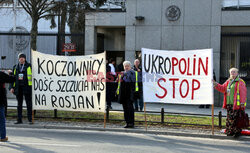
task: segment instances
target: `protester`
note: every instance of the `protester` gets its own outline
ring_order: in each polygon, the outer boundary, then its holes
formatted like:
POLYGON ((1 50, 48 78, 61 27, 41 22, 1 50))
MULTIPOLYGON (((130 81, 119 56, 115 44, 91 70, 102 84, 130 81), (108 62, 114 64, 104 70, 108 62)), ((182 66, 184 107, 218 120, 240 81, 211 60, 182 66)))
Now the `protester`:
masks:
MULTIPOLYGON (((134 96, 134 103, 135 111, 138 111, 138 100, 139 102, 140 111, 144 110, 143 109, 143 94, 142 90, 143 92, 142 87, 142 70, 141 68, 139 59, 137 59, 134 61, 134 65, 133 69, 137 74, 136 76, 135 74, 136 80, 136 87, 138 87, 138 91, 135 91, 134 96)), ((137 90, 137 88, 134 89, 137 90)))
POLYGON ((240 113, 245 110, 246 105, 246 101, 247 91, 245 82, 238 76, 238 69, 236 68, 231 68, 229 71, 230 75, 229 79, 223 84, 222 85, 214 81, 214 88, 220 92, 224 93, 224 97, 223 108, 228 110, 227 111, 226 130, 227 137, 228 136, 234 136, 236 137, 240 135, 242 130, 236 126, 239 116, 240 113))
POLYGON ((110 61, 109 65, 111 69, 112 70, 110 70, 112 75, 115 76, 116 75, 115 64, 115 59, 111 58, 110 61))
POLYGON ((106 66, 106 72, 107 84, 106 82, 107 87, 106 94, 107 108, 112 109, 112 100, 114 100, 115 94, 116 84, 115 82, 116 78, 115 65, 115 61, 112 57, 109 61, 111 62, 107 65, 106 66))
POLYGON ((123 63, 124 69, 125 71, 118 76, 118 87, 117 89, 118 101, 121 105, 122 104, 124 112, 124 118, 126 122, 126 126, 123 128, 134 128, 134 110, 133 103, 134 99, 135 83, 135 71, 131 69, 131 63, 128 61, 124 61, 123 63))
POLYGON ((15 80, 16 79, 12 76, 10 76, 6 74, 5 73, 0 71, 0 135, 1 137, 0 141, 8 141, 8 136, 7 138, 6 133, 5 116, 5 107, 7 107, 6 104, 5 100, 7 100, 5 85, 5 83, 13 83, 15 80))
POLYGON ((120 72, 124 71, 123 62, 125 60, 120 61, 122 62, 117 66, 117 71, 120 72))
POLYGON ((17 107, 18 113, 18 118, 16 123, 14 124, 22 124, 22 114, 23 100, 23 96, 25 96, 25 98, 27 109, 27 114, 29 123, 32 124, 32 77, 31 64, 29 64, 26 60, 26 55, 22 53, 21 53, 18 55, 19 63, 13 67, 13 71, 15 79, 15 81, 11 86, 10 92, 15 94, 18 102, 18 109, 17 107))

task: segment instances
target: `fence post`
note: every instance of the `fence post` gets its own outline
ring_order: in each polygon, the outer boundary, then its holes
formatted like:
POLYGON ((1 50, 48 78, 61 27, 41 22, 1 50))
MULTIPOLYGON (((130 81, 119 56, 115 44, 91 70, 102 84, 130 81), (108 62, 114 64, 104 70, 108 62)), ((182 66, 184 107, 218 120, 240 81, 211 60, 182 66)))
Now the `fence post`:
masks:
POLYGON ((164 108, 161 108, 161 122, 163 125, 164 121, 164 108))
POLYGON ((109 114, 110 108, 108 106, 106 109, 106 121, 109 122, 109 114))
POLYGON ((219 128, 222 128, 222 112, 220 110, 218 115, 219 123, 219 128))
POLYGON ((57 118, 57 109, 54 109, 54 118, 57 118))

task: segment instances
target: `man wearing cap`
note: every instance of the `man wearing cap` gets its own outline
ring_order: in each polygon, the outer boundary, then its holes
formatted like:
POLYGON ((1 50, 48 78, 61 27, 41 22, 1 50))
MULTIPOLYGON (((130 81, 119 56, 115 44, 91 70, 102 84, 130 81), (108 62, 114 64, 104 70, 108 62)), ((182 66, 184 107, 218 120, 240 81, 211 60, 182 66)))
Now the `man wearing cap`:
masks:
POLYGON ((18 55, 19 63, 13 67, 13 73, 15 78, 15 82, 11 85, 10 90, 10 92, 15 94, 18 102, 18 108, 17 106, 18 114, 18 118, 16 123, 14 124, 22 124, 22 113, 23 101, 23 97, 25 97, 26 104, 27 108, 27 114, 29 123, 32 124, 32 77, 31 64, 26 61, 26 55, 22 53, 21 53, 18 55))

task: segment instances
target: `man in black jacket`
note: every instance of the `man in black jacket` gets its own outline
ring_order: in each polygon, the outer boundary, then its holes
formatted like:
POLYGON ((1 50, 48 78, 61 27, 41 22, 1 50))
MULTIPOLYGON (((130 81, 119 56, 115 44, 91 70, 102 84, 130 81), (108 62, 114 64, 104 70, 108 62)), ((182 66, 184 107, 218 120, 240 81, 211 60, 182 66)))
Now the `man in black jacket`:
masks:
POLYGON ((13 71, 15 79, 15 81, 12 85, 10 91, 10 92, 15 94, 18 102, 18 118, 16 123, 14 124, 22 124, 22 114, 23 100, 23 96, 25 96, 25 98, 27 109, 27 114, 29 123, 32 124, 32 77, 31 64, 26 61, 26 55, 22 53, 21 52, 18 56, 19 60, 19 63, 13 67, 13 71))
POLYGON ((6 105, 6 101, 7 99, 6 94, 5 83, 13 83, 15 80, 16 79, 12 76, 10 76, 6 74, 5 73, 0 71, 0 137, 1 137, 0 141, 7 141, 8 139, 8 137, 6 137, 6 133, 5 118, 5 107, 7 107, 6 105))
POLYGON ((121 79, 122 80, 118 80, 118 87, 117 91, 118 97, 118 102, 123 105, 124 113, 124 117, 126 122, 126 126, 123 128, 134 128, 134 109, 133 105, 135 88, 135 71, 131 69, 131 63, 128 61, 124 61, 123 63, 125 72, 123 72, 122 76, 117 79, 121 79))

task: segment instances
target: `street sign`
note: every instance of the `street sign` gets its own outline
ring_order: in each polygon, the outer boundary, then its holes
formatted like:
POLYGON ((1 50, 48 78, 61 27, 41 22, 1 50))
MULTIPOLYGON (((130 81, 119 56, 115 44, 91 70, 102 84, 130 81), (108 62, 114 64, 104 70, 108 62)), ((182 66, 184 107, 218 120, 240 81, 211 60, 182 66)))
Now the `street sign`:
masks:
POLYGON ((76 52, 76 45, 73 43, 64 43, 62 48, 62 52, 76 52))

